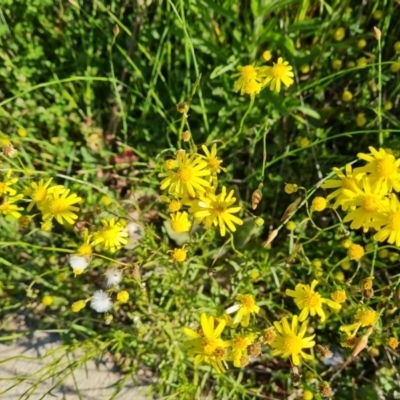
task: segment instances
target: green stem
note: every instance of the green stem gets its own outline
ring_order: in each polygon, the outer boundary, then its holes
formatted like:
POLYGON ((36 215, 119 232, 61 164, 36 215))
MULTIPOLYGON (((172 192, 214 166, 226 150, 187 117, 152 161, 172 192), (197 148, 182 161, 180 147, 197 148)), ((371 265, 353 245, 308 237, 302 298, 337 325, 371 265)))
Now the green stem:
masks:
POLYGON ((383 144, 383 140, 382 119, 382 57, 381 40, 379 37, 378 42, 378 114, 377 112, 378 117, 379 137, 379 145, 382 146, 383 144))

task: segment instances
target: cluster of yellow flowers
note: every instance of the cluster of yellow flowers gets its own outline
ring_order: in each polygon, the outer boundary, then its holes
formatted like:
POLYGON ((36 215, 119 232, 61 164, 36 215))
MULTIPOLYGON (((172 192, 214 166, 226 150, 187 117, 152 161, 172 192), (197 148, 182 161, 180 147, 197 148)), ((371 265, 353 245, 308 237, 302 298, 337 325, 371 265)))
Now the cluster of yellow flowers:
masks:
POLYGON ((238 303, 227 309, 222 317, 216 318, 202 314, 200 319, 201 327, 197 332, 184 327, 184 333, 192 338, 184 344, 188 349, 188 354, 194 356, 194 361, 196 365, 202 362, 212 365, 219 372, 224 372, 226 367, 226 361, 233 361, 234 367, 243 367, 249 363, 249 356, 257 356, 261 354, 262 344, 271 346, 273 356, 279 356, 283 358, 291 358, 293 365, 299 365, 301 358, 312 359, 312 355, 308 354, 304 350, 315 346, 314 335, 306 336, 308 325, 307 317, 318 315, 323 323, 327 317, 322 306, 326 305, 335 310, 341 309, 341 303, 346 300, 346 294, 339 291, 332 293, 333 300, 321 297, 319 293, 314 290, 319 281, 314 280, 311 285, 299 284, 295 287, 295 290, 287 289, 286 294, 294 299, 295 303, 301 312, 299 316, 295 315, 289 320, 286 316, 279 321, 274 321, 272 326, 261 331, 253 326, 248 333, 244 328, 248 328, 250 321, 250 315, 260 313, 260 308, 256 303, 252 295, 238 295, 238 303), (236 330, 240 324, 242 328, 240 332, 233 331, 229 340, 220 339, 226 326, 236 330), (236 317, 232 319, 229 315, 237 311, 236 317))
POLYGON ((393 192, 400 192, 400 159, 396 159, 390 150, 380 148, 378 152, 374 147, 369 147, 371 154, 358 153, 358 158, 367 162, 364 166, 353 169, 350 164, 345 165, 345 174, 338 168, 333 169, 339 179, 328 180, 322 184, 322 188, 336 189, 326 197, 328 201, 335 199, 333 206, 334 210, 340 206, 347 213, 342 222, 350 222, 350 228, 355 230, 362 228, 365 233, 372 229, 376 231, 374 239, 380 242, 386 241, 400 247, 400 205, 397 195, 393 192))
MULTIPOLYGON (((221 166, 222 161, 217 156, 216 143, 210 150, 203 144, 204 155, 200 154, 193 150, 188 152, 182 149, 177 151, 175 157, 165 161, 165 167, 166 171, 159 174, 162 190, 168 189, 169 196, 163 195, 162 200, 168 203, 170 214, 170 222, 172 230, 178 233, 188 232, 192 226, 191 216, 196 223, 204 225, 207 230, 213 226, 218 226, 221 236, 225 236, 227 230, 233 232, 237 231, 235 225, 242 225, 243 221, 234 215, 241 210, 241 206, 232 206, 236 201, 233 189, 228 193, 225 185, 217 194, 218 184, 217 174, 227 170, 221 166)), ((185 261, 187 249, 183 248, 173 251, 173 258, 177 261, 185 261)))
MULTIPOLYGON (((277 63, 273 63, 273 66, 258 66, 256 62, 250 65, 237 67, 239 72, 231 76, 238 78, 234 85, 234 90, 242 95, 247 94, 253 97, 266 87, 269 86, 272 91, 280 92, 282 83, 287 87, 293 84, 294 80, 293 81, 294 74, 291 67, 287 61, 283 61, 283 57, 279 57, 277 63)), ((272 57, 270 51, 265 51, 262 56, 263 61, 268 62, 272 57)))

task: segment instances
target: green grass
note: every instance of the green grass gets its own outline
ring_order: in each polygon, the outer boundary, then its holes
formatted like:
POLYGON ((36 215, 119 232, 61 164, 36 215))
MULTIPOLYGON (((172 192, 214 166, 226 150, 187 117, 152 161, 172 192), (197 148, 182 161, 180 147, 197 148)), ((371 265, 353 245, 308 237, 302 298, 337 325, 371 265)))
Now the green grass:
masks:
MULTIPOLYGON (((368 146, 389 148, 399 157, 399 73, 390 70, 400 56, 393 48, 399 37, 399 5, 393 0, 380 0, 361 5, 359 1, 264 0, 256 1, 211 0, 99 1, 3 0, 0 4, 0 140, 12 139, 20 158, 3 159, 3 174, 11 166, 21 188, 31 179, 52 178, 84 199, 76 226, 55 225, 51 234, 40 229, 40 216, 36 216, 28 228, 21 229, 14 218, 0 218, 0 316, 5 319, 24 314, 35 329, 59 331, 66 349, 85 348, 89 359, 111 353, 128 380, 142 367, 152 372, 152 391, 162 399, 193 399, 208 395, 217 399, 285 398, 305 387, 318 398, 318 381, 331 379, 352 353, 340 346, 339 325, 350 323, 357 307, 364 303, 383 313, 369 341, 370 351, 364 350, 331 384, 337 398, 377 399, 395 397, 398 355, 384 344, 386 337, 400 334, 396 321, 398 300, 393 294, 398 287, 398 247, 373 242, 372 234, 352 230, 351 239, 370 247, 363 262, 344 272, 344 283, 336 275, 348 253, 340 244, 346 233, 337 215, 329 210, 309 218, 309 202, 315 194, 327 195, 317 184, 335 168, 356 161, 358 152, 368 153, 368 146), (301 366, 302 379, 299 387, 292 385, 289 361, 272 356, 268 346, 249 366, 218 375, 206 365, 195 368, 183 348, 183 326, 195 329, 201 312, 218 315, 234 303, 237 293, 254 293, 262 311, 251 327, 259 331, 284 315, 298 310, 284 291, 300 282, 309 284, 315 276, 314 259, 322 260, 321 292, 326 298, 336 288, 345 288, 350 299, 339 315, 332 314, 326 323, 310 322, 319 343, 343 358, 337 365, 326 366, 320 357, 301 366), (165 160, 182 145, 180 133, 188 128, 197 146, 217 142, 226 172, 219 181, 235 191, 245 223, 234 235, 221 238, 217 229, 199 230, 191 236, 189 262, 179 266, 172 264, 167 251, 179 245, 164 224, 169 212, 160 199, 159 178, 165 160), (144 228, 141 242, 112 254, 100 250, 84 274, 74 277, 67 259, 81 242, 81 228, 97 226, 106 215, 125 219, 144 228), (295 84, 279 93, 264 89, 249 108, 250 99, 233 92, 235 68, 257 61, 266 49, 290 62, 295 71, 295 84), (130 292, 131 301, 115 307, 112 320, 87 307, 77 314, 70 309, 72 302, 88 298, 104 285, 103 272, 115 260, 127 264, 121 288, 130 292), (308 200, 291 218, 303 227, 290 234, 280 220, 286 209, 298 196, 284 193, 285 182, 301 185, 308 200), (375 295, 368 301, 360 294, 359 283, 373 271, 375 295), (251 195, 263 181, 263 198, 256 211, 251 211, 251 195), (191 103, 187 121, 175 109, 178 102, 191 103), (278 235, 267 250, 262 246, 272 230, 280 228, 278 235), (382 31, 381 52, 372 30, 375 25, 382 31), (346 29, 345 39, 338 41, 333 36, 340 26, 346 29), (54 303, 47 308, 40 303, 44 295, 53 296, 54 303), (341 101, 345 89, 354 94, 351 103, 341 101), (356 126, 357 114, 365 114, 366 126, 356 126), (380 248, 390 249, 390 259, 379 258, 380 248), (260 229, 253 222, 258 215, 266 222, 260 229), (393 296, 384 299, 382 289, 391 287, 393 296), (140 281, 131 276, 135 266, 140 269, 140 281), (361 56, 367 58, 367 66, 356 66, 361 56), (362 50, 356 46, 361 38, 368 43, 362 50), (342 68, 334 70, 333 61, 342 60, 342 68), (104 196, 113 199, 109 206, 104 196), (376 10, 384 12, 376 19, 376 10)), ((52 373, 52 363, 47 371, 29 377, 34 383, 52 373)), ((5 342, 19 336, 4 328, 0 339, 5 342)))

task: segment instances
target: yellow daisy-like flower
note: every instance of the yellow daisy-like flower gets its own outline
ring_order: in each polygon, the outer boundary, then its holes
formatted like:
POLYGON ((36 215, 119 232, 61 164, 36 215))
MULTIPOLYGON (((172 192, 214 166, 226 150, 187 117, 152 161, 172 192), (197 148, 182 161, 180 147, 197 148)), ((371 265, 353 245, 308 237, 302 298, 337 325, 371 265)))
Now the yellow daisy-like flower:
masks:
POLYGON ((299 320, 297 316, 292 316, 291 326, 286 317, 282 318, 280 322, 276 321, 274 323, 277 333, 277 335, 271 344, 271 347, 275 350, 271 351, 273 356, 280 356, 283 358, 291 357, 293 364, 296 366, 300 364, 300 357, 307 359, 313 359, 312 355, 305 353, 303 349, 315 347, 315 343, 314 339, 315 335, 304 337, 307 330, 307 321, 304 321, 301 326, 298 332, 298 324, 299 320))
POLYGON ((24 197, 22 194, 14 196, 10 197, 6 197, 3 201, 0 205, 0 214, 13 216, 15 218, 20 218, 22 213, 18 212, 24 209, 23 208, 13 204, 20 200, 24 197))
POLYGON ((19 179, 17 178, 10 179, 11 173, 12 175, 12 171, 13 170, 9 169, 2 182, 0 182, 0 195, 4 195, 8 194, 8 195, 12 196, 16 195, 17 191, 13 188, 11 186, 18 182, 19 179))
POLYGON ((338 290, 334 292, 331 295, 332 300, 337 303, 344 303, 347 299, 346 292, 343 290, 338 290))
POLYGON ((372 185, 376 183, 381 184, 385 184, 389 192, 393 189, 398 192, 400 191, 400 159, 396 159, 393 155, 388 153, 384 149, 380 148, 378 152, 374 147, 370 146, 369 149, 373 155, 371 155, 360 153, 357 156, 368 163, 363 167, 354 169, 354 175, 356 176, 368 173, 372 185))
POLYGON ((217 195, 210 193, 205 196, 200 197, 200 200, 194 200, 190 209, 189 210, 200 224, 205 218, 205 224, 206 228, 210 228, 212 225, 219 226, 221 236, 225 236, 226 232, 226 228, 235 233, 236 229, 235 224, 240 225, 244 224, 242 220, 232 214, 239 212, 242 208, 240 206, 234 207, 230 207, 236 202, 236 198, 232 196, 234 193, 233 189, 227 196, 225 187, 223 187, 221 193, 217 195))
POLYGON ((85 228, 83 234, 83 244, 78 247, 77 254, 81 256, 89 256, 91 255, 93 251, 91 243, 92 236, 87 228, 85 228))
POLYGON ((211 170, 211 174, 216 174, 221 172, 222 171, 226 172, 226 168, 221 167, 222 160, 217 157, 217 146, 214 142, 211 149, 211 153, 205 145, 202 145, 202 148, 205 154, 205 158, 208 164, 207 168, 211 170))
POLYGON ((260 69, 253 64, 252 65, 240 66, 237 67, 238 73, 232 75, 233 78, 238 76, 238 78, 234 85, 234 92, 242 92, 239 94, 243 95, 245 93, 249 94, 249 87, 245 85, 250 83, 254 83, 259 84, 258 69, 260 69))
POLYGON ((178 197, 185 197, 189 195, 195 198, 197 194, 205 193, 205 187, 209 187, 209 182, 201 177, 210 175, 210 170, 207 169, 208 163, 202 159, 202 157, 196 154, 189 156, 183 151, 179 151, 176 156, 177 166, 177 171, 170 170, 165 173, 159 174, 159 177, 165 177, 161 183, 161 189, 163 190, 169 187, 169 193, 177 196, 178 197))
POLYGON ((179 233, 187 232, 191 229, 191 224, 188 218, 188 214, 185 210, 184 212, 179 212, 172 214, 170 214, 170 219, 171 217, 170 223, 171 227, 174 232, 179 233))
POLYGON ((277 63, 274 63, 273 67, 261 67, 258 74, 261 78, 265 77, 265 78, 262 84, 264 86, 270 85, 270 89, 280 93, 281 87, 281 83, 282 81, 287 88, 294 83, 293 76, 294 78, 294 73, 292 72, 292 68, 287 61, 283 61, 283 57, 279 57, 277 63))
POLYGON ((320 294, 314 290, 319 281, 313 279, 311 285, 299 284, 296 285, 295 290, 287 289, 286 291, 286 295, 293 297, 296 304, 300 310, 302 310, 299 317, 299 321, 303 321, 307 318, 310 313, 312 316, 319 315, 321 319, 321 323, 325 321, 326 317, 325 313, 323 309, 323 303, 334 309, 338 311, 341 307, 341 305, 329 299, 322 298, 320 294))
POLYGON ((365 252, 364 248, 360 245, 352 243, 348 250, 348 255, 351 260, 359 261, 364 256, 365 252))
POLYGON ((69 197, 70 190, 63 187, 56 187, 47 197, 41 209, 43 216, 44 220, 55 218, 61 225, 65 221, 70 224, 74 224, 75 220, 79 217, 74 213, 79 211, 79 207, 73 205, 80 202, 83 200, 75 194, 71 194, 69 197))
POLYGON ((236 327, 240 323, 244 327, 248 327, 250 320, 250 315, 259 313, 260 307, 256 303, 254 297, 251 295, 247 294, 245 295, 237 295, 237 299, 239 303, 227 309, 225 313, 229 314, 233 313, 237 311, 237 313, 234 318, 233 323, 236 327))
POLYGON ((127 237, 130 235, 126 232, 124 232, 125 226, 120 222, 116 222, 114 218, 107 220, 101 220, 103 227, 98 231, 93 234, 93 240, 92 245, 102 244, 106 250, 108 248, 111 252, 115 252, 118 249, 127 244, 127 237))
POLYGON ((324 210, 327 206, 327 201, 324 197, 318 196, 313 199, 311 206, 315 211, 320 212, 324 210))
POLYGON ((374 239, 380 242, 387 240, 389 244, 394 244, 398 247, 400 247, 400 203, 396 195, 392 194, 389 201, 389 204, 385 210, 380 214, 379 218, 383 226, 379 231, 375 234, 374 239))
POLYGON ((180 210, 182 206, 182 202, 176 199, 170 199, 168 196, 162 195, 160 197, 162 201, 168 203, 168 208, 170 212, 176 212, 180 210))
POLYGON ((330 179, 325 181, 321 186, 322 188, 327 189, 337 189, 329 194, 326 199, 329 201, 332 199, 336 198, 336 200, 332 207, 335 209, 341 206, 344 211, 348 210, 349 204, 348 205, 349 197, 344 193, 344 189, 355 192, 354 187, 358 187, 359 181, 354 178, 353 175, 352 167, 349 163, 345 167, 345 175, 341 170, 337 168, 333 168, 333 170, 336 174, 339 179, 330 179))
POLYGON ((241 359, 243 355, 247 355, 247 347, 253 344, 258 335, 254 334, 237 334, 231 341, 231 345, 232 349, 230 357, 231 361, 232 360, 235 367, 240 368, 241 366, 241 359))
POLYGON ((176 248, 173 250, 169 250, 168 253, 172 253, 172 255, 171 256, 174 261, 180 262, 184 262, 186 259, 188 250, 186 249, 187 245, 186 243, 182 248, 176 248))
POLYGON ((224 341, 220 337, 226 325, 226 321, 220 320, 216 325, 214 317, 205 315, 203 312, 200 317, 201 329, 200 333, 194 331, 188 328, 183 329, 184 333, 192 339, 187 341, 183 344, 190 349, 188 351, 189 356, 194 356, 194 364, 197 365, 204 362, 212 366, 219 374, 226 371, 224 364, 227 356, 227 352, 226 348, 230 346, 230 342, 224 341))
POLYGON ((345 332, 349 336, 354 337, 360 327, 367 327, 374 326, 378 319, 378 315, 376 311, 366 308, 360 308, 357 312, 354 318, 356 322, 353 324, 340 326, 339 330, 345 332))
POLYGON ((60 191, 66 189, 61 185, 57 185, 53 187, 49 188, 50 183, 52 182, 53 178, 49 178, 46 182, 42 179, 38 182, 31 182, 30 185, 24 188, 24 194, 32 199, 30 204, 28 206, 27 211, 31 211, 31 210, 36 203, 40 210, 44 205, 45 207, 45 202, 49 194, 56 190, 60 191))
POLYGON ((254 80, 252 80, 244 84, 242 91, 242 92, 251 96, 252 97, 253 97, 261 92, 262 87, 261 83, 258 82, 254 80))
POLYGON ((350 225, 350 229, 359 229, 363 226, 364 231, 368 231, 369 228, 372 227, 378 230, 381 226, 383 222, 379 218, 380 212, 384 209, 388 202, 385 196, 387 194, 387 190, 386 186, 378 183, 373 186, 372 187, 369 178, 364 177, 362 181, 362 189, 355 185, 353 185, 353 192, 344 188, 344 192, 349 198, 349 205, 354 209, 347 214, 343 220, 344 223, 352 221, 350 225))
POLYGON ((391 337, 387 339, 386 344, 394 350, 399 346, 399 342, 397 338, 393 337, 391 337))

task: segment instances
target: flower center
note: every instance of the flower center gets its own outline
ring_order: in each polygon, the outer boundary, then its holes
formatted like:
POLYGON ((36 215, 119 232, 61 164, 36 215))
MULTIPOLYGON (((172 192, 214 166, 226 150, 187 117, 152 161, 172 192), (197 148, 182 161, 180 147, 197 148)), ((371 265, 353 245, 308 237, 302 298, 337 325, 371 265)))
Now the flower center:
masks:
POLYGON ((44 188, 39 187, 33 191, 32 196, 33 201, 37 203, 41 202, 45 200, 47 196, 47 190, 44 188))
POLYGON ((217 170, 219 168, 220 162, 218 159, 214 158, 209 158, 208 162, 210 169, 215 170, 217 170))
POLYGON ((102 233, 103 238, 107 241, 115 241, 118 235, 118 227, 114 227, 116 226, 112 227, 103 228, 102 233))
POLYGON ((282 64, 275 64, 272 68, 271 73, 274 78, 282 78, 286 73, 286 66, 282 64))
POLYGON ((219 206, 216 208, 216 211, 217 215, 221 215, 224 214, 225 210, 226 210, 225 207, 219 206))
POLYGON ((391 230, 395 231, 399 231, 400 229, 400 211, 398 211, 390 214, 388 224, 391 230))
POLYGON ((78 249, 78 254, 82 256, 85 255, 91 255, 92 253, 92 247, 88 244, 82 244, 78 249))
POLYGON ((255 303, 253 297, 250 295, 244 295, 241 300, 241 304, 243 308, 244 307, 248 309, 252 309, 254 307, 255 303))
POLYGON ((365 211, 371 213, 376 212, 379 210, 379 206, 378 206, 376 201, 374 197, 370 196, 366 196, 364 199, 363 203, 363 207, 365 211))
POLYGON ((321 306, 321 304, 320 295, 317 293, 310 293, 306 295, 304 301, 305 306, 309 308, 315 308, 321 306))
POLYGON ((179 211, 179 210, 181 207, 181 203, 177 200, 172 200, 169 205, 169 209, 171 212, 175 212, 179 211))
POLYGON ((241 73, 241 77, 247 80, 254 79, 256 78, 257 74, 256 70, 253 66, 249 65, 251 66, 246 66, 242 68, 241 73))
POLYGON ((53 214, 58 214, 62 213, 68 209, 68 205, 65 204, 65 200, 63 199, 56 199, 58 200, 53 200, 51 203, 51 209, 53 214))
POLYGON ((285 352, 285 353, 296 354, 301 352, 302 348, 302 341, 300 338, 293 334, 285 334, 283 338, 283 345, 285 352))
POLYGON ((240 350, 245 350, 247 347, 247 341, 242 337, 237 337, 239 338, 235 338, 233 341, 232 347, 235 349, 240 350))
POLYGON ((182 167, 177 173, 178 178, 184 183, 186 183, 190 181, 192 177, 192 169, 188 167, 182 167))
POLYGON ((221 347, 217 347, 213 354, 216 358, 220 360, 224 360, 226 356, 226 351, 225 349, 221 347))
POLYGON ((358 315, 356 315, 356 320, 362 324, 362 326, 365 326, 374 325, 376 320, 377 315, 375 311, 366 310, 358 313, 358 315))
POLYGON ((354 192, 353 184, 354 180, 353 178, 347 178, 347 177, 343 179, 342 184, 342 188, 350 190, 354 192))
POLYGON ((203 350, 205 354, 211 356, 217 350, 218 342, 216 339, 205 339, 203 342, 203 350))
POLYGON ((377 162, 376 166, 376 170, 379 176, 385 178, 387 178, 397 172, 397 168, 395 164, 395 161, 393 156, 388 156, 377 162))

